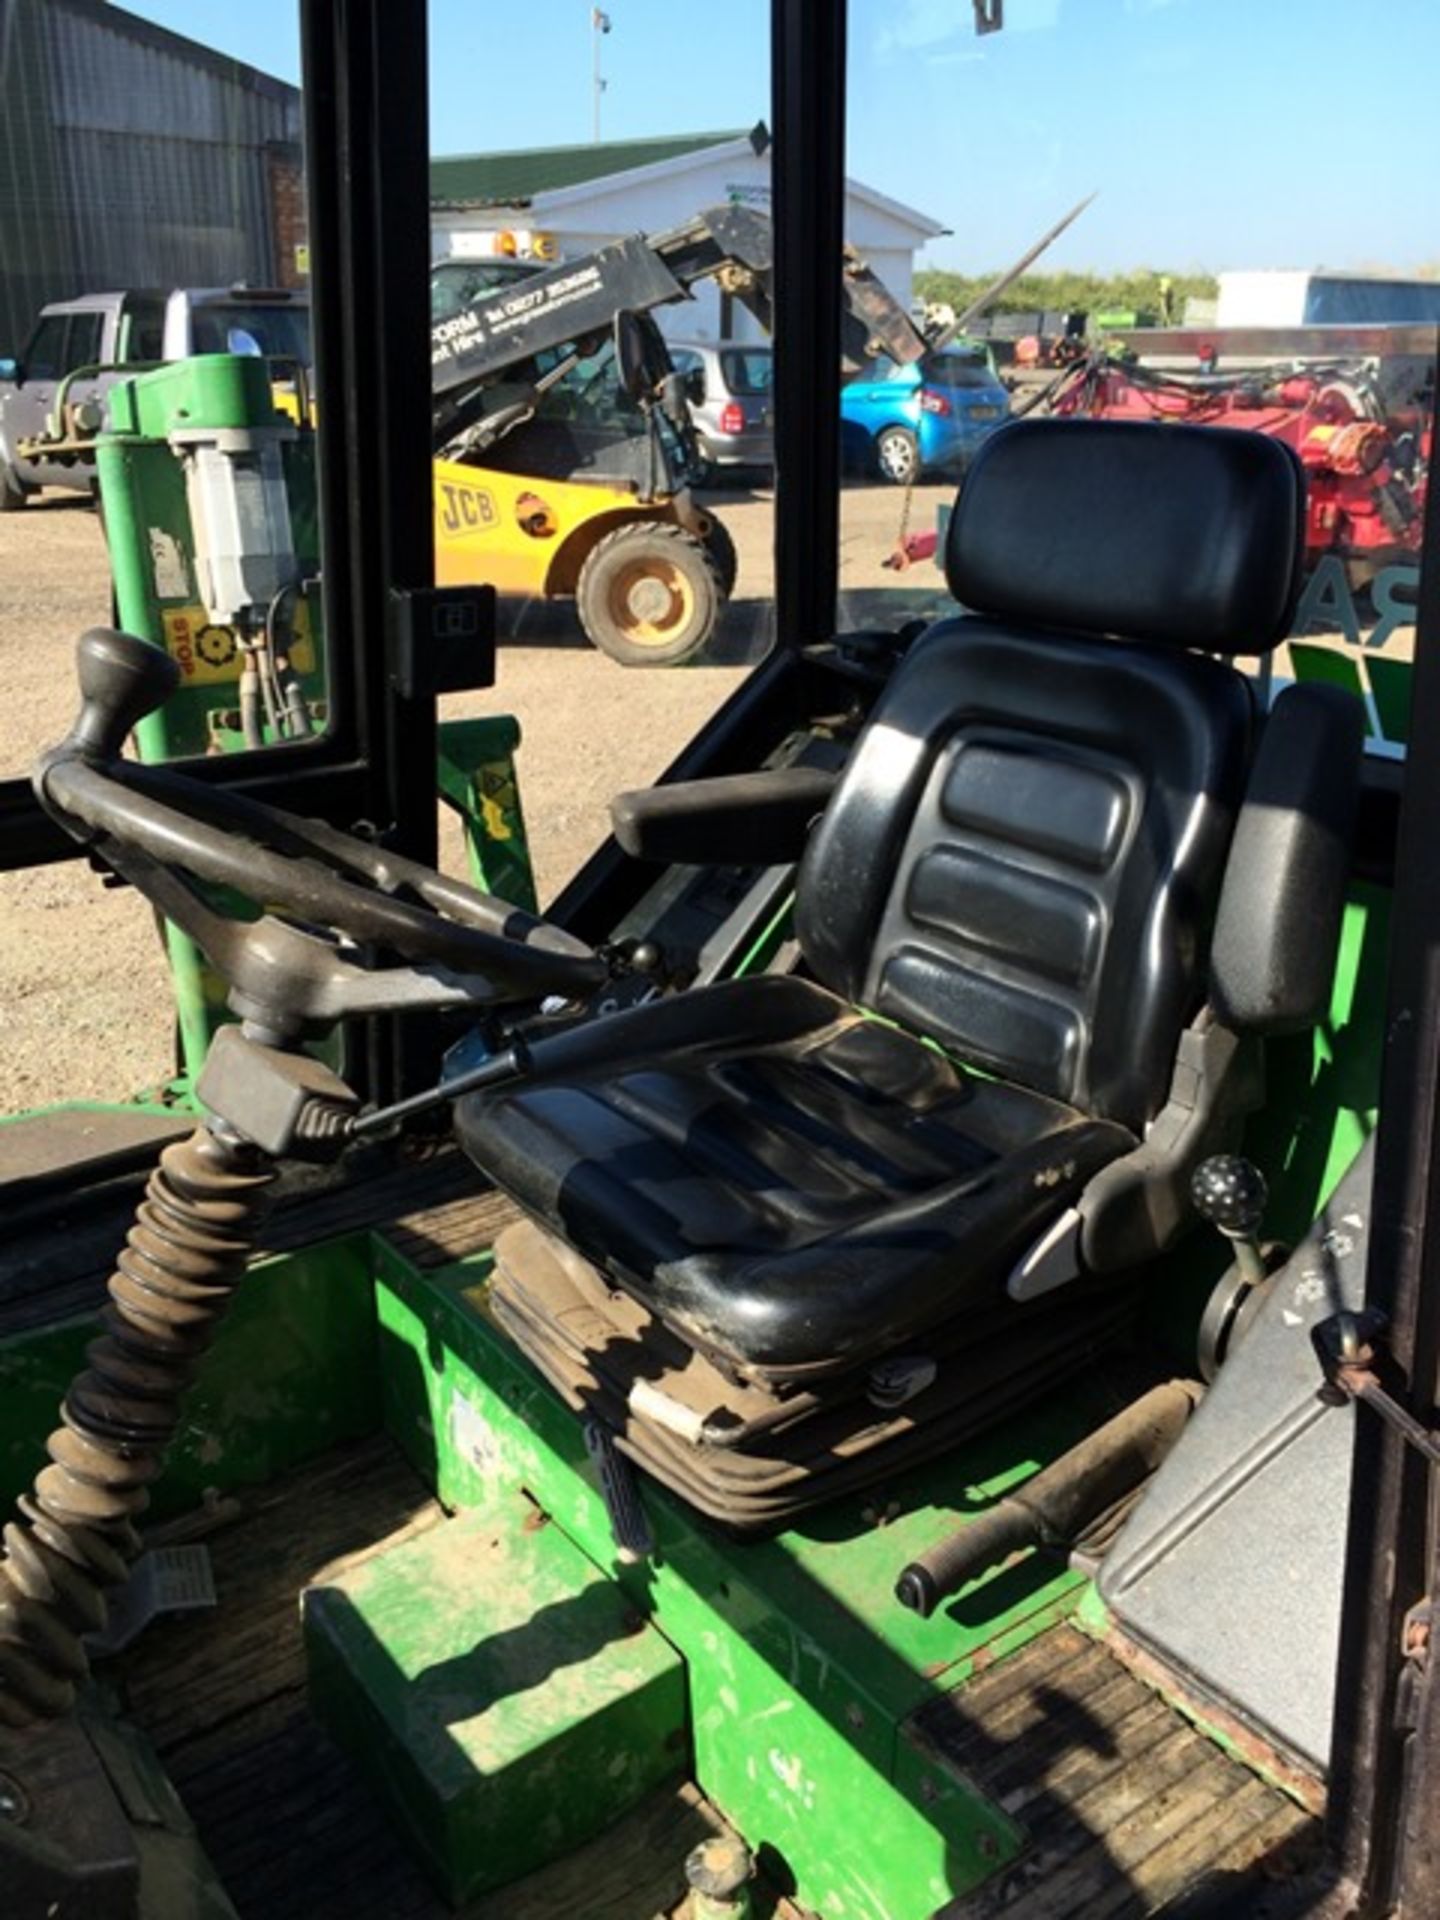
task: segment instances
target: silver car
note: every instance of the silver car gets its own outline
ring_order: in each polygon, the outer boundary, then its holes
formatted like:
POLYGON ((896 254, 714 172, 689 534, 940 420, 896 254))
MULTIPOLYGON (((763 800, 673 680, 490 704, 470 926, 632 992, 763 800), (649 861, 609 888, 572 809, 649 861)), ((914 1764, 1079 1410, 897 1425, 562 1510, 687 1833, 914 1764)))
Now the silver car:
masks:
POLYGON ((773 351, 769 343, 750 343, 685 341, 667 343, 674 367, 683 377, 702 452, 708 467, 750 467, 768 470, 773 466, 772 395, 773 351))

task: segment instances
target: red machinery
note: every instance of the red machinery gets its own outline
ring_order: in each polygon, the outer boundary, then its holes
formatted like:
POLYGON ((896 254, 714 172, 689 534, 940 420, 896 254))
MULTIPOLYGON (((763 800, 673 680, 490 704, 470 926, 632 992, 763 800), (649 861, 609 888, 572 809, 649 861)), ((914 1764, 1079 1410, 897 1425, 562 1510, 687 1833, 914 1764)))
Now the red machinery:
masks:
MULTIPOLYGON (((1200 336, 1170 332, 1145 341, 1173 362, 1181 350, 1194 354, 1199 369, 1192 374, 1142 363, 1130 352, 1109 348, 1090 352, 1017 411, 1180 422, 1248 429, 1281 438, 1295 449, 1306 468, 1308 483, 1307 566, 1329 553, 1343 560, 1352 586, 1358 589, 1389 563, 1413 559, 1419 550, 1432 437, 1433 394, 1426 387, 1435 347, 1432 328, 1425 360, 1415 357, 1412 340, 1363 341, 1372 351, 1313 359, 1301 354, 1283 364, 1252 364, 1217 371, 1217 344, 1200 336)), ((898 570, 935 554, 936 535, 927 533, 908 536, 884 564, 898 570)), ((1226 350, 1253 353, 1264 337, 1252 329, 1243 340, 1226 341, 1226 350)), ((1293 344, 1272 334, 1263 344, 1275 351, 1293 344)))
POLYGON ((1307 563, 1329 552, 1343 558, 1355 585, 1388 563, 1413 557, 1419 550, 1432 432, 1429 411, 1415 400, 1398 403, 1384 394, 1376 371, 1368 362, 1191 374, 1158 371, 1104 352, 1087 357, 1048 397, 1051 412, 1109 418, 1150 419, 1250 429, 1282 439, 1294 448, 1307 470, 1307 563))

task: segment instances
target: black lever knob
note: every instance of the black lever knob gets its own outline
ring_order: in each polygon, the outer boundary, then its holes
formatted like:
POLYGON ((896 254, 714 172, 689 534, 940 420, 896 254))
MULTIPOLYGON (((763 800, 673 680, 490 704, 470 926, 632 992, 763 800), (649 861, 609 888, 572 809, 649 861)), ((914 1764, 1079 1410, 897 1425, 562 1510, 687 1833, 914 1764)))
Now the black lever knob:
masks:
POLYGON ((107 760, 117 757, 135 723, 160 707, 180 683, 180 668, 167 652, 129 633, 94 627, 82 635, 77 645, 77 668, 82 704, 65 746, 91 760, 107 760))
POLYGON ((1267 1183, 1259 1168, 1245 1158, 1235 1155, 1216 1155, 1203 1160, 1192 1176, 1190 1190, 1193 1205, 1203 1218, 1229 1239, 1254 1242, 1258 1237, 1268 1199, 1267 1183))

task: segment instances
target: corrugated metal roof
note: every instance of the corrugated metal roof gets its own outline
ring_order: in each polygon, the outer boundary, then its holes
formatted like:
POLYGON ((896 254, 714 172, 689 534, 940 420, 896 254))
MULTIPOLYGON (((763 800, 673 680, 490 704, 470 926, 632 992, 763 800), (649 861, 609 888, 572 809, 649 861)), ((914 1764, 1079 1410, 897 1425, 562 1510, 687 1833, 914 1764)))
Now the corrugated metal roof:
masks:
MULTIPOLYGON (((19 0, 19 4, 42 4, 45 11, 52 14, 62 10, 80 20, 104 26, 133 43, 180 60, 190 66, 290 105, 300 97, 295 86, 193 39, 121 8, 111 0, 19 0)), ((13 8, 17 0, 6 0, 6 9, 13 8)))
POLYGON ((432 203, 522 206, 541 193, 664 162, 750 136, 750 129, 732 130, 436 158, 429 164, 432 203))

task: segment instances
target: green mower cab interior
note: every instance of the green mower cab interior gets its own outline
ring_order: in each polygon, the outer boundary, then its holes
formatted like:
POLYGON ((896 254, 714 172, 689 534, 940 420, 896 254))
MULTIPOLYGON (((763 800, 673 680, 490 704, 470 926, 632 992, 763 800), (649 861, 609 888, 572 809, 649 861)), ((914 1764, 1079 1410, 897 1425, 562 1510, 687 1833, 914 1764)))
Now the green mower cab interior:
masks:
MULTIPOLYGON (((610 343, 627 383, 653 390, 665 311, 609 314, 591 254, 489 202, 485 154, 440 163, 464 204, 434 197, 423 17, 379 0, 301 0, 316 387, 279 414, 271 367, 210 355, 117 390, 100 473, 118 614, 80 639, 76 720, 0 798, 0 865, 85 859, 165 934, 181 1031, 176 1078, 130 1105, 72 1104, 0 1120, 0 1920, 1300 1920, 1435 1920, 1436 1711, 1430 1667, 1437 1345, 1438 763, 1397 743, 1440 717, 1436 586, 1420 569, 1432 398, 1345 436, 1384 380, 1345 384, 1343 355, 1387 359, 1380 326, 1322 342, 1332 410, 1310 437, 1012 408, 923 530, 906 497, 893 555, 855 557, 864 504, 841 492, 835 385, 852 346, 907 352, 970 319, 899 302, 846 240, 846 85, 862 60, 918 98, 975 50, 929 55, 924 23, 817 0, 774 0, 770 131, 718 138, 729 174, 705 221, 764 243, 725 249, 715 313, 774 326, 773 638, 652 783, 612 795, 609 832, 557 894, 528 863, 518 719, 447 702, 506 695, 507 640, 565 665, 565 642, 484 585, 434 588, 427 254, 437 217, 543 257, 550 353, 610 343), (1373 659, 1314 638, 1316 606, 1344 590, 1348 634, 1368 593, 1373 659), (226 681, 231 645, 273 655, 274 686, 226 681), (437 789, 464 817, 467 881, 437 834, 437 789), (867 565, 916 566, 933 538, 936 573, 855 588, 867 565)), ((528 280, 519 271, 448 318, 500 367, 528 280)), ((682 682, 584 656, 637 737, 682 682)), ((679 295, 709 280, 708 239, 678 200, 656 219, 679 295)), ((709 163, 703 137, 618 144, 642 187, 709 163)), ((1210 338, 1187 401, 1234 397, 1210 338)), ((1291 375, 1269 358, 1238 383, 1274 405, 1291 375)), ((542 540, 553 516, 533 499, 515 538, 542 540)), ((685 500, 724 534, 729 498, 685 500)), ((1010 286, 1088 201, 986 292, 1010 286)))

